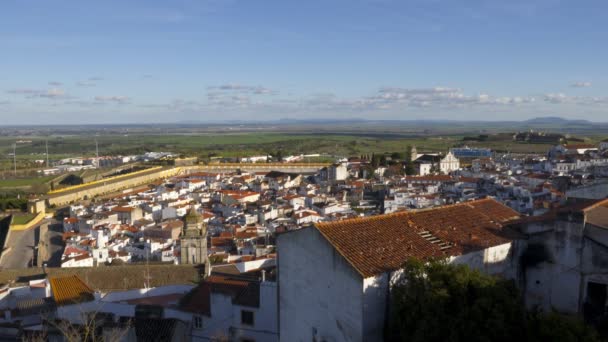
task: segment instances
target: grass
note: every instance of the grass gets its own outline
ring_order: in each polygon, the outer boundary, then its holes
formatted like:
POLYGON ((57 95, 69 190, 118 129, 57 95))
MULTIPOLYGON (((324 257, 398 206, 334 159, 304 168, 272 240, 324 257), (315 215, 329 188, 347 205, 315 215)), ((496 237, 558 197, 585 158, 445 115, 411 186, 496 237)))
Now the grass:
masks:
MULTIPOLYGON (((479 142, 470 141, 466 143, 462 141, 463 136, 476 134, 464 132, 461 127, 439 132, 430 132, 410 130, 402 130, 380 127, 365 131, 356 127, 347 130, 330 132, 319 129, 316 133, 304 132, 264 132, 164 134, 101 135, 97 137, 101 155, 119 155, 142 154, 148 151, 166 151, 199 157, 203 160, 210 156, 243 157, 255 155, 272 154, 281 149, 283 156, 316 153, 342 157, 379 153, 405 152, 408 146, 416 146, 419 152, 445 152, 452 147, 466 145, 473 147, 488 147, 498 152, 533 153, 545 153, 552 146, 548 144, 538 144, 518 143, 508 139, 479 142)), ((23 189, 29 186, 48 183, 53 177, 35 177, 35 170, 41 168, 32 163, 32 159, 43 159, 47 137, 26 137, 33 142, 19 144, 17 150, 18 168, 32 177, 0 180, 0 189, 18 188, 23 189)), ((51 161, 67 157, 90 157, 95 155, 95 140, 83 135, 71 135, 69 136, 48 138, 48 142, 51 161)), ((0 156, 12 152, 12 144, 16 138, 0 137, 0 156)), ((4 175, 11 177, 12 162, 11 158, 0 158, 0 170, 5 169, 4 175)), ((92 180, 99 171, 83 171, 81 176, 86 176, 88 181, 92 180)), ((600 136, 595 137, 598 141, 600 136)))
POLYGON ((45 176, 43 177, 20 178, 10 179, 0 179, 0 188, 16 188, 23 187, 40 184, 45 184, 57 176, 45 176))
POLYGON ((35 216, 36 215, 31 214, 27 213, 29 214, 24 214, 14 215, 13 218, 12 224, 17 225, 22 225, 27 223, 32 220, 35 216))

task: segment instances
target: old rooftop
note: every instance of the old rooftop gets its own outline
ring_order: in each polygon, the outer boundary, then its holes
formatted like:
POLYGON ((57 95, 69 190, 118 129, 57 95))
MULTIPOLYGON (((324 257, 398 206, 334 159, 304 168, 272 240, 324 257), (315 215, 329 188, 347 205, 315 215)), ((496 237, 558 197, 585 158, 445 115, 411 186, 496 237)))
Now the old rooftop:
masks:
POLYGON ((519 213, 491 199, 483 199, 453 205, 418 211, 397 213, 385 215, 316 224, 316 228, 351 265, 365 278, 391 270, 399 269, 411 257, 423 259, 442 258, 459 255, 511 242, 517 236, 510 229, 504 228, 506 224, 519 218, 519 213))
POLYGON ((94 291, 76 275, 70 275, 72 276, 50 278, 49 280, 53 296, 57 305, 67 305, 94 300, 94 291))

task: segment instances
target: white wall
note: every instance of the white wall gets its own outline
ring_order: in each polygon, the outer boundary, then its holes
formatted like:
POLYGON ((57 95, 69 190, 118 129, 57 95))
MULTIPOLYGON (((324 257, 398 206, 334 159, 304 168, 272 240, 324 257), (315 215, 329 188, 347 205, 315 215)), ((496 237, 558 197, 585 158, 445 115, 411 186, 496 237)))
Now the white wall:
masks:
POLYGON ((363 315, 364 319, 363 324, 363 337, 364 341, 383 341, 383 331, 385 320, 386 307, 388 298, 388 281, 389 275, 386 273, 373 277, 369 277, 364 280, 363 299, 363 315))
POLYGON ((233 308, 233 327, 235 332, 234 337, 238 339, 251 339, 257 341, 278 341, 278 321, 277 284, 272 282, 264 282, 260 284, 260 308, 237 306, 236 304, 233 308), (253 311, 254 315, 254 326, 241 325, 241 310, 253 311))
POLYGON ((583 227, 582 223, 571 222, 562 220, 558 220, 547 225, 553 230, 542 232, 547 224, 537 223, 529 225, 531 231, 540 231, 540 233, 530 235, 528 244, 544 244, 552 257, 552 262, 544 262, 534 267, 528 267, 525 271, 525 285, 524 289, 526 304, 529 308, 538 307, 546 311, 555 310, 566 313, 577 313, 579 309, 579 299, 581 279, 580 270, 583 227))
POLYGON ((455 264, 465 264, 474 269, 478 270, 486 274, 495 275, 499 275, 508 279, 516 279, 518 271, 518 257, 520 250, 518 241, 508 243, 454 257, 450 257, 449 262, 455 264))
POLYGON ((311 227, 279 235, 277 244, 278 252, 279 308, 280 341, 311 341, 316 330, 317 340, 338 341, 363 341, 363 303, 362 299, 363 287, 363 279, 350 265, 321 235, 316 229, 311 227))

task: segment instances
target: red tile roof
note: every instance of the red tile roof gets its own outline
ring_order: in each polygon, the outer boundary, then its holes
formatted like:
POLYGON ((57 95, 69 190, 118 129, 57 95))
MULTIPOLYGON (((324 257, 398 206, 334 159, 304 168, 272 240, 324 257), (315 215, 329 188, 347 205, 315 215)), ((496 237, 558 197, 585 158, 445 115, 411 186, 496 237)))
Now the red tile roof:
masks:
POLYGON ((120 206, 112 209, 113 212, 122 212, 129 213, 136 209, 132 207, 120 207, 120 206))
POLYGON ((402 212, 385 215, 316 224, 316 228, 353 267, 365 278, 390 270, 400 269, 410 257, 422 259, 460 255, 513 241, 514 235, 503 225, 519 218, 519 213, 491 199, 484 199, 454 205, 412 212, 402 212), (440 239, 434 243, 430 240, 440 239))

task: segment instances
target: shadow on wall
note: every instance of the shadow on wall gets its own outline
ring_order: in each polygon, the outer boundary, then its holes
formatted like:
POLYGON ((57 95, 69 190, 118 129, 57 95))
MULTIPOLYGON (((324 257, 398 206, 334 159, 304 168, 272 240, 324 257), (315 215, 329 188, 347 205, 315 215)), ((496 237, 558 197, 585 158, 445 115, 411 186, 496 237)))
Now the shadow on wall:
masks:
POLYGON ((11 216, 7 216, 1 219, 0 220, 0 257, 1 257, 4 250, 5 250, 5 246, 6 240, 8 236, 9 228, 10 228, 11 216))

